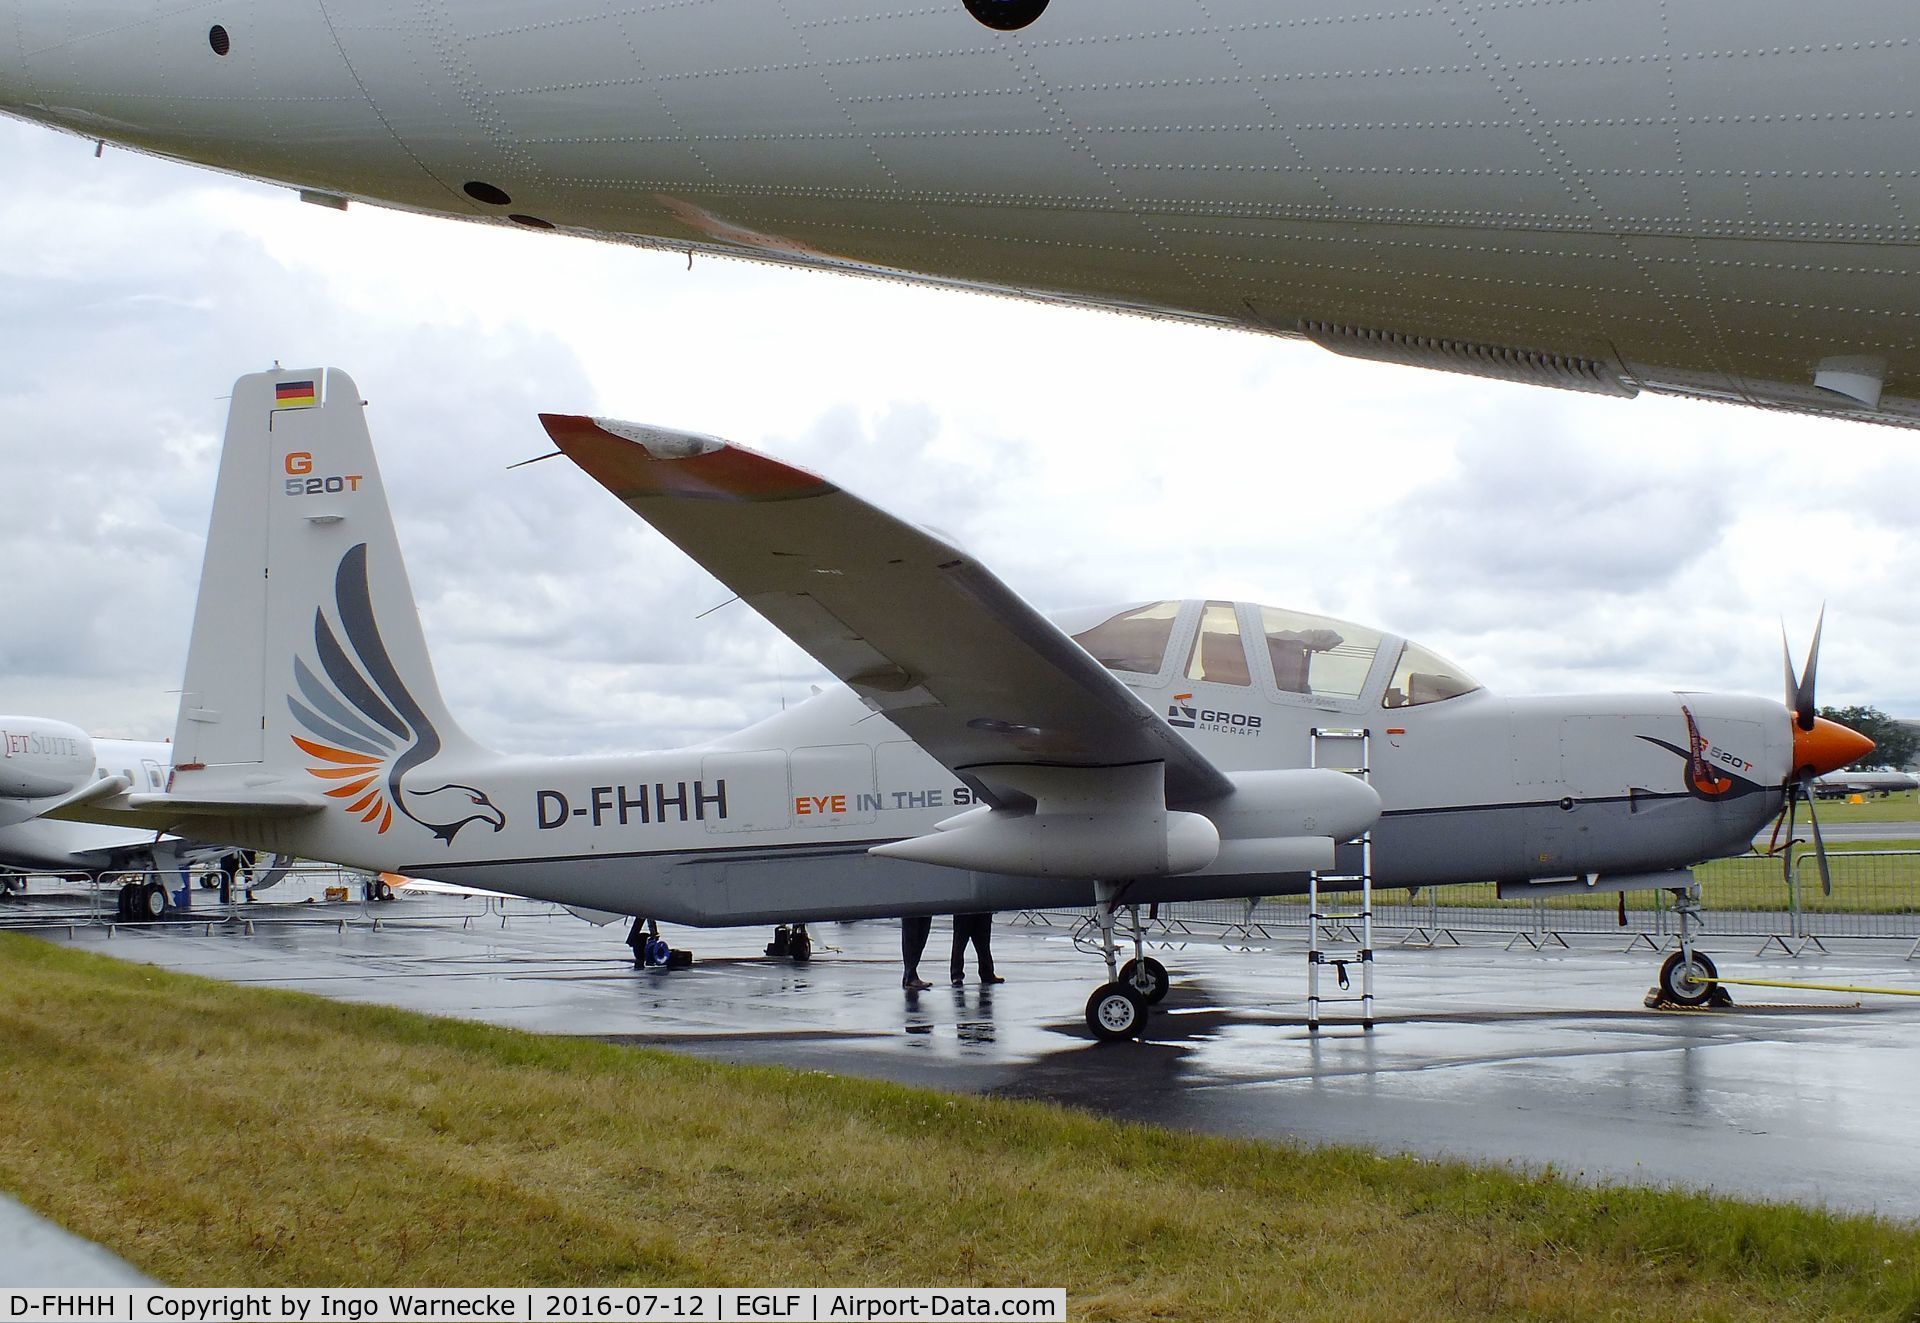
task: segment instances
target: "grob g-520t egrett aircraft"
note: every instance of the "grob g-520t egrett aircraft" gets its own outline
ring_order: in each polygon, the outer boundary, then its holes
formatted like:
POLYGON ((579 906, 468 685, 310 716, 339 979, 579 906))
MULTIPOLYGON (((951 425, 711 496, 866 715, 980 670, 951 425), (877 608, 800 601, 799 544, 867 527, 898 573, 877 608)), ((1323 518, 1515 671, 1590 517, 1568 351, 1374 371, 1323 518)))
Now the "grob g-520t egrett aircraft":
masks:
MULTIPOLYGON (((1584 877, 1598 889, 1688 885, 1682 866, 1742 849, 1801 777, 1842 765, 1872 747, 1862 736, 1768 700, 1702 693, 1498 699, 1420 644, 1340 620, 1221 600, 1145 602, 1043 617, 964 551, 802 470, 708 436, 567 415, 543 419, 562 451, 846 683, 761 723, 696 748, 623 757, 519 758, 483 750, 456 725, 439 696, 354 382, 335 370, 248 375, 234 388, 177 731, 173 787, 94 801, 73 812, 606 911, 707 926, 1100 904, 1109 980, 1089 999, 1088 1021, 1103 1037, 1138 1031, 1146 999, 1118 970, 1113 915, 1121 907, 1139 904, 1304 890, 1310 871, 1334 868, 1339 845, 1370 831, 1373 879, 1388 885, 1584 877), (1371 783, 1311 762, 1318 731, 1370 730, 1371 783)), ((1704 997, 1711 965, 1686 965, 1669 982, 1676 996, 1704 997)))
POLYGON ((362 200, 466 219, 1069 301, 1302 337, 1343 353, 1623 396, 1650 389, 1915 425, 1920 419, 1920 26, 1911 0, 1811 4, 1777 0, 1572 0, 1365 6, 1322 0, 947 0, 917 6, 841 0, 697 0, 637 6, 590 0, 256 0, 187 4, 147 0, 0 0, 0 110, 98 139, 290 185, 323 204, 362 200))

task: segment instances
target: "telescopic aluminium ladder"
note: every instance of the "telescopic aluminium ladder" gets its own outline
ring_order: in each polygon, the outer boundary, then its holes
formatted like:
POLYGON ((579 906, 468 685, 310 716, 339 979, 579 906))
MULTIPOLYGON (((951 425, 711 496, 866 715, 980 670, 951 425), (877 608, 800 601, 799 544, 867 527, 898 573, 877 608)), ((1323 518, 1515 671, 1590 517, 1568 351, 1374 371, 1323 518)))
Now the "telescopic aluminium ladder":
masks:
MULTIPOLYGON (((1308 980, 1308 1028, 1311 1033, 1319 1030, 1323 1003, 1359 1002, 1362 1028, 1370 1031, 1374 1025, 1374 959, 1371 830, 1357 838, 1359 872, 1344 873, 1313 871, 1309 873, 1308 980), (1357 885, 1359 908, 1355 911, 1322 911, 1322 883, 1341 884, 1334 894, 1351 895, 1357 885), (1338 992, 1322 993, 1321 976, 1329 965, 1336 975, 1338 992), (1350 967, 1358 965, 1359 992, 1353 992, 1350 967)), ((1370 783, 1370 729, 1327 729, 1315 727, 1310 730, 1310 766, 1346 772, 1370 783)))

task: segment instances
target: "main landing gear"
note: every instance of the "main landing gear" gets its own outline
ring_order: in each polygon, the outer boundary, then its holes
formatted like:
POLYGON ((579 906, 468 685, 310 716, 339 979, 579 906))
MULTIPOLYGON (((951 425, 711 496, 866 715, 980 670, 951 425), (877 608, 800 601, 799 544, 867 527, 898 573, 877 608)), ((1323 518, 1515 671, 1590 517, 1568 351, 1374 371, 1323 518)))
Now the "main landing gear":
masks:
POLYGON ((657 921, 635 917, 626 940, 633 952, 635 968, 667 970, 684 968, 692 964, 692 952, 673 948, 659 935, 657 921))
POLYGON ((1120 905, 1120 887, 1106 883, 1096 883, 1096 920, 1100 928, 1102 953, 1110 980, 1095 990, 1086 1004, 1086 1020, 1096 1039, 1106 1042, 1142 1035, 1150 1006, 1160 1003, 1170 990, 1170 978, 1164 964, 1144 954, 1144 933, 1139 904, 1127 904, 1135 956, 1124 965, 1119 965, 1114 916, 1120 905))
POLYGON ((790 959, 796 964, 806 964, 811 960, 813 947, 804 922, 791 925, 779 925, 766 948, 766 953, 769 957, 790 959))
POLYGON ((159 881, 125 882, 119 890, 117 905, 117 918, 124 922, 138 922, 156 920, 164 916, 170 901, 165 888, 159 881))

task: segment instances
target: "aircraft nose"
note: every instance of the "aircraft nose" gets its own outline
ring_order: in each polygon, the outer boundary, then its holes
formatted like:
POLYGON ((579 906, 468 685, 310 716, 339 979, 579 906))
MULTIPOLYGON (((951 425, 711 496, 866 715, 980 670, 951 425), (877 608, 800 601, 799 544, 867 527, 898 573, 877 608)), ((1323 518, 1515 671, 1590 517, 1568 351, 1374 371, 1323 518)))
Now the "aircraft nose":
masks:
POLYGON ((1811 730, 1802 730, 1796 722, 1793 727, 1793 762, 1796 772, 1818 776, 1844 767, 1864 757, 1876 747, 1874 741, 1844 725, 1822 717, 1816 717, 1811 730))

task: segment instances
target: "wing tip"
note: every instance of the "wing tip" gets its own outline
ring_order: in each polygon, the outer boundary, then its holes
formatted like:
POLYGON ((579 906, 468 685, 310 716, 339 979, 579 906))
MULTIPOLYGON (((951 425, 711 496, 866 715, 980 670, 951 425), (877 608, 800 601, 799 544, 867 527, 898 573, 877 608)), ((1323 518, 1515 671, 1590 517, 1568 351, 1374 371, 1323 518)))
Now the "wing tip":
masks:
POLYGON ((623 499, 654 496, 743 501, 777 500, 829 493, 838 489, 812 472, 707 434, 588 416, 542 413, 539 419, 557 448, 598 482, 623 499))

